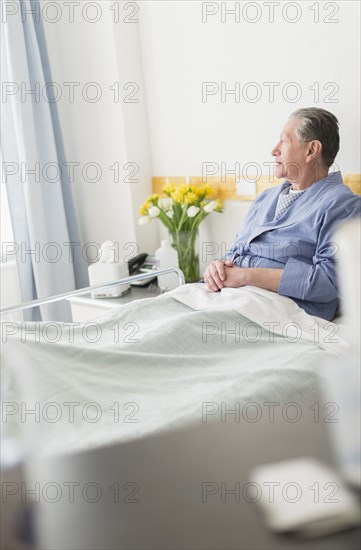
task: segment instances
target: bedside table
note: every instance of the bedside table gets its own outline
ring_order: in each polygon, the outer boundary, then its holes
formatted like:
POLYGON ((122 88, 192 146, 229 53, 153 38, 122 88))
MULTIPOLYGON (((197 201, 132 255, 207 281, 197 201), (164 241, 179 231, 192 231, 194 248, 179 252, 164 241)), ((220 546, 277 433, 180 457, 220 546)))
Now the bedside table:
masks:
POLYGON ((107 312, 108 312, 134 300, 155 297, 162 293, 156 285, 151 285, 148 287, 131 287, 130 291, 120 298, 91 298, 91 294, 70 298, 67 300, 71 303, 71 307, 73 322, 84 322, 92 320, 107 312))

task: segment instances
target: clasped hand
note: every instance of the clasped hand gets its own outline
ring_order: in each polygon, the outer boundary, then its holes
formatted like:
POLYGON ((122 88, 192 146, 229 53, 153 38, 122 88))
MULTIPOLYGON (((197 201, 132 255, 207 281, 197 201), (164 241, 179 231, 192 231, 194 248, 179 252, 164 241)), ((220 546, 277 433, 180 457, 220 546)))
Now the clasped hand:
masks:
POLYGON ((248 268, 242 268, 235 266, 231 260, 215 260, 209 264, 204 274, 204 280, 208 290, 212 292, 216 292, 223 288, 237 288, 248 284, 247 280, 248 268))

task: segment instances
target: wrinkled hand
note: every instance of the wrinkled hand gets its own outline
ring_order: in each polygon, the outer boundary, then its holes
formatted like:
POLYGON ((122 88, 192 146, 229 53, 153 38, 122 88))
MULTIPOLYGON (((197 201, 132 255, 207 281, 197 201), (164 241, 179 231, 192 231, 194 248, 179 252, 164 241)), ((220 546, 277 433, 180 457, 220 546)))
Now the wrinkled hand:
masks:
POLYGON ((231 260, 215 260, 209 264, 204 274, 204 280, 207 287, 209 291, 216 292, 226 286, 225 282, 226 278, 226 271, 232 270, 234 265, 231 260))
POLYGON ((249 276, 249 268, 241 268, 236 266, 230 267, 224 266, 225 275, 225 279, 223 282, 225 288, 238 288, 249 284, 248 280, 249 276))

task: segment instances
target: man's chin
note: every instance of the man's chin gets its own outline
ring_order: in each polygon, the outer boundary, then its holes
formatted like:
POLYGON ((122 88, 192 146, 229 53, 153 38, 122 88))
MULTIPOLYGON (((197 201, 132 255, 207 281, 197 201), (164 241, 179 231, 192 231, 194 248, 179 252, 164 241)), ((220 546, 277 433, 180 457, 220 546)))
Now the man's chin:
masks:
POLYGON ((284 169, 283 165, 277 165, 275 169, 275 177, 278 179, 282 179, 286 177, 286 174, 284 173, 284 169))

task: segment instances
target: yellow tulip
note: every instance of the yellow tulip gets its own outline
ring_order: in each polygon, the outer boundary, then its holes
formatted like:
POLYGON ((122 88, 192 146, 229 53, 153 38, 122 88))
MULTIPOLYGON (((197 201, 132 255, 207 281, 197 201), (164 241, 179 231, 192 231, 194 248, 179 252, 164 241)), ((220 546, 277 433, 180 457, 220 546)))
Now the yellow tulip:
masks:
POLYGON ((215 190, 210 185, 206 184, 204 186, 205 199, 206 198, 208 199, 213 197, 215 193, 215 190))
POLYGON ((215 210, 218 212, 221 212, 223 207, 223 201, 219 199, 217 199, 216 202, 217 202, 217 206, 215 210))
POLYGON ((172 183, 167 183, 163 188, 163 192, 168 195, 171 195, 176 190, 176 186, 172 183))
POLYGON ((187 204, 192 204, 196 202, 198 198, 196 194, 192 192, 188 192, 184 197, 184 202, 187 204))
POLYGON ((171 195, 174 201, 180 204, 183 204, 184 200, 184 195, 179 191, 181 190, 175 190, 171 195))
POLYGON ((143 216, 148 214, 148 210, 152 205, 152 203, 147 200, 148 201, 144 202, 139 211, 140 215, 144 215, 143 216))
POLYGON ((154 194, 150 195, 147 199, 146 202, 151 203, 157 202, 160 197, 160 195, 158 194, 154 194))

